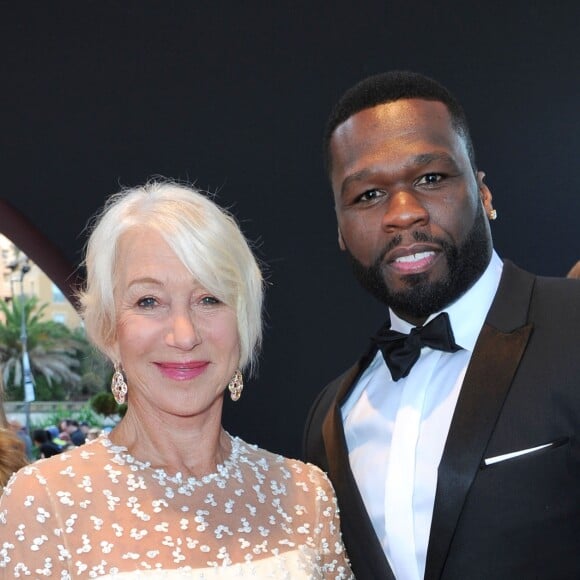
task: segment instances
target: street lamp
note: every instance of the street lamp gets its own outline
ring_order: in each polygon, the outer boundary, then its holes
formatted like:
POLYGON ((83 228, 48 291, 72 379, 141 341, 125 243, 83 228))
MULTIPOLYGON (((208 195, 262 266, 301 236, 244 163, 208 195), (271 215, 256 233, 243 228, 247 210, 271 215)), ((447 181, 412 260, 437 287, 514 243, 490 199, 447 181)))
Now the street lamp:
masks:
MULTIPOLYGON (((30 403, 35 400, 34 381, 31 369, 27 346, 27 332, 25 312, 25 297, 23 281, 25 276, 31 269, 28 258, 26 256, 18 260, 12 262, 7 266, 13 273, 20 272, 19 280, 20 288, 21 330, 20 336, 22 348, 22 375, 24 395, 24 400, 26 420, 26 429, 30 434, 30 403)), ((11 286, 15 279, 11 277, 11 286)), ((13 287, 12 292, 14 297, 13 287)))

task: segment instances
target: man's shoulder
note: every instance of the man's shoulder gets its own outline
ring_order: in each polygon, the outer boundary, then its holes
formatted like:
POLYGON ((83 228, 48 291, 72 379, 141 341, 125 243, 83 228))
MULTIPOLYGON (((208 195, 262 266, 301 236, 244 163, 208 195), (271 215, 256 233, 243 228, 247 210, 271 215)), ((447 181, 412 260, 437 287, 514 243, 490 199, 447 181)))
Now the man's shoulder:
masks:
POLYGON ((580 314, 580 280, 574 280, 561 277, 551 277, 530 273, 505 259, 503 271, 499 287, 488 317, 488 322, 501 328, 507 319, 511 321, 524 319, 529 321, 543 312, 549 312, 550 316, 564 318, 570 317, 576 319, 580 314))
POLYGON ((568 312, 570 316, 580 315, 580 280, 561 277, 554 277, 530 273, 516 266, 512 263, 506 262, 509 278, 526 279, 532 281, 533 288, 531 296, 532 305, 537 304, 546 305, 555 313, 559 311, 563 311, 568 312))
POLYGON ((569 294, 577 299, 580 288, 580 280, 576 279, 566 278, 562 276, 558 277, 533 273, 521 267, 509 260, 504 260, 504 267, 502 277, 502 282, 506 282, 511 283, 523 280, 534 285, 539 285, 542 289, 553 290, 557 290, 569 294))

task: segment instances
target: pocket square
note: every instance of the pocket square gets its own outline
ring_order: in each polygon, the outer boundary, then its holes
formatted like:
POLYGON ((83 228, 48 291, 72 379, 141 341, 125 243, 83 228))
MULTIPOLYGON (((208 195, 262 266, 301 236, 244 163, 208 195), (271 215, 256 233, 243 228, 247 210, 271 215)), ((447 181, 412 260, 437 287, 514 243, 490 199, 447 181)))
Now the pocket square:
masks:
POLYGON ((562 438, 551 442, 537 446, 516 451, 492 457, 486 458, 484 461, 484 466, 488 466, 534 452, 552 447, 560 446, 567 441, 567 438, 562 438))

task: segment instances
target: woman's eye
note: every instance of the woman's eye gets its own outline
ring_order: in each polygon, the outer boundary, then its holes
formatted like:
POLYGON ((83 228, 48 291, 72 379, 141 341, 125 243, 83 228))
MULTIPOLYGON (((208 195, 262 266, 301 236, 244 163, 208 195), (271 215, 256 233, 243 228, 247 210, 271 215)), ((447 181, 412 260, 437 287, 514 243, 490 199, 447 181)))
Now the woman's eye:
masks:
POLYGON ((201 299, 201 304, 206 305, 214 305, 219 304, 222 302, 221 301, 213 296, 206 296, 201 299))
POLYGON ((155 298, 151 297, 145 297, 138 300, 137 305, 141 308, 143 308, 147 309, 152 308, 157 305, 157 301, 155 298))
POLYGON ((417 185, 427 185, 436 184, 443 180, 443 174, 434 173, 430 173, 423 176, 417 181, 417 185))

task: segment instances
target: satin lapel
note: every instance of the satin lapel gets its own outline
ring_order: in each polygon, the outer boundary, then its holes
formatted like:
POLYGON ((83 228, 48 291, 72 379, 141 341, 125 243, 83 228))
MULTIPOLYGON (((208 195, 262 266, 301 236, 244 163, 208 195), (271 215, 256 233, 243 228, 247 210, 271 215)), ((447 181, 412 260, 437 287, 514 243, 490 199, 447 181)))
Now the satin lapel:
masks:
POLYGON ((322 429, 329 471, 329 476, 335 488, 341 512, 341 525, 347 550, 357 577, 363 580, 367 578, 380 578, 386 580, 395 580, 381 545, 375 533, 351 470, 340 408, 363 369, 367 366, 376 350, 366 356, 346 374, 339 391, 324 420, 322 429))
MULTIPOLYGON (((340 407, 350 394, 360 375, 373 359, 377 351, 376 347, 372 346, 365 354, 343 377, 333 402, 330 406, 323 422, 322 430, 329 470, 329 474, 336 476, 338 482, 342 482, 342 474, 347 473, 352 476, 342 421, 340 407)), ((351 478, 355 488, 357 483, 351 478)))
POLYGON ((485 324, 478 339, 461 391, 451 425, 438 473, 438 480, 426 567, 425 580, 440 579, 456 528, 468 493, 484 457, 485 451, 531 334, 532 324, 526 324, 534 277, 506 262, 501 284, 485 324))

